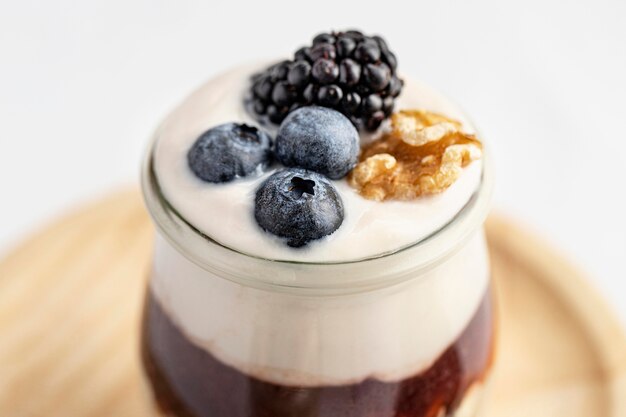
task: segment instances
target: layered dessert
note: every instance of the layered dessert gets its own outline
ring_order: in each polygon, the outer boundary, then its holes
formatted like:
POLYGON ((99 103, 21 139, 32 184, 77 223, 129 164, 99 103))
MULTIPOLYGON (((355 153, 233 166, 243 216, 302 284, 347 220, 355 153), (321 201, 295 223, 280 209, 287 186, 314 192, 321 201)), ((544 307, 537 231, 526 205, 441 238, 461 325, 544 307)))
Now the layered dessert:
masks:
POLYGON ((398 75, 396 57, 383 38, 352 31, 319 34, 289 60, 241 66, 210 80, 181 104, 159 127, 146 169, 159 204, 207 246, 194 249, 205 261, 191 255, 175 231, 157 235, 155 261, 146 303, 142 350, 145 367, 158 405, 167 415, 200 417, 289 416, 378 417, 469 416, 474 413, 492 361, 493 319, 486 247, 480 228, 455 235, 451 241, 436 240, 470 209, 483 184, 482 144, 465 115, 446 98, 423 83, 398 75))

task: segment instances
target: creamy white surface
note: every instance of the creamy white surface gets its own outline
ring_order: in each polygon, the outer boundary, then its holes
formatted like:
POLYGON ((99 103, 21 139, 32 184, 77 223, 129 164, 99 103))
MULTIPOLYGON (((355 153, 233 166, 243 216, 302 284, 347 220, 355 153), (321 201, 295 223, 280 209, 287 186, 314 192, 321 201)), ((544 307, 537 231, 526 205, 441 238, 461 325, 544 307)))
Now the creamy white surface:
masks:
MULTIPOLYGON (((488 263, 483 235, 479 231, 463 248, 442 264, 423 275, 398 285, 380 290, 339 296, 309 296, 280 292, 272 292, 241 285, 214 275, 192 263, 159 236, 156 242, 155 262, 151 284, 153 295, 174 322, 190 340, 223 362, 247 374, 268 381, 289 385, 317 386, 354 383, 372 377, 387 381, 395 381, 415 374, 425 369, 457 339, 474 314, 488 287, 488 263)), ((268 263, 267 268, 293 268, 288 264, 268 263)), ((246 257, 241 256, 241 267, 245 269, 246 257)))
MULTIPOLYGON (((257 186, 270 174, 271 170, 259 177, 246 178, 223 184, 211 184, 198 180, 187 165, 186 154, 199 135, 206 130, 218 124, 235 121, 255 124, 241 103, 251 74, 264 68, 265 63, 238 68, 211 80, 190 96, 169 116, 158 130, 154 158, 157 176, 163 193, 180 214, 197 228, 222 244, 242 252, 271 259, 330 262, 360 259, 395 250, 420 240, 443 226, 467 203, 480 182, 481 161, 475 162, 465 169, 460 179, 441 195, 405 202, 376 202, 363 198, 343 180, 333 181, 343 200, 345 211, 345 221, 335 233, 299 249, 289 248, 278 238, 264 231, 257 225, 253 215, 254 195, 257 186)), ((460 111, 444 97, 423 84, 405 79, 406 83, 396 108, 423 108, 442 113, 463 121, 471 131, 471 126, 460 111)))

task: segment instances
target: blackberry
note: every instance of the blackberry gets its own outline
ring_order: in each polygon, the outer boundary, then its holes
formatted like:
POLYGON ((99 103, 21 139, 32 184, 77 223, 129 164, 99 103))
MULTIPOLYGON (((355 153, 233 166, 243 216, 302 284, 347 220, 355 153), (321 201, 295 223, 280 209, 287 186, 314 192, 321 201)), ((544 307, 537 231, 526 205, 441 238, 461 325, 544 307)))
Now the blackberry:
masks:
POLYGON ((282 61, 253 76, 249 99, 248 108, 261 120, 267 120, 278 125, 292 111, 305 105, 318 105, 335 109, 348 117, 357 128, 373 131, 393 112, 395 99, 401 92, 404 82, 397 76, 397 58, 389 48, 385 40, 378 36, 369 37, 356 30, 342 32, 321 33, 314 37, 311 44, 297 50, 292 60, 282 61))
POLYGON ((317 100, 317 102, 323 106, 333 108, 338 106, 343 96, 343 93, 340 87, 336 85, 330 85, 326 86, 322 86, 319 90, 317 100))
POLYGON ((314 79, 320 84, 329 84, 336 80, 339 75, 339 69, 335 61, 330 59, 320 58, 314 64, 312 70, 312 74, 314 79))

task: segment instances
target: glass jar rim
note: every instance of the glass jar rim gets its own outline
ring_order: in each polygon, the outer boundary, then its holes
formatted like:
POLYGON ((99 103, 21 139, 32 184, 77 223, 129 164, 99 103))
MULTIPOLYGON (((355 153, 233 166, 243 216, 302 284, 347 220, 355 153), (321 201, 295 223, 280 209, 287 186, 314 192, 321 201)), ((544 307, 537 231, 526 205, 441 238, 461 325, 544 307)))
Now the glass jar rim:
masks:
POLYGON ((243 252, 218 242, 198 229, 175 209, 162 192, 154 166, 154 151, 158 137, 157 133, 151 142, 142 167, 141 183, 145 204, 160 234, 183 256, 205 270, 221 277, 253 287, 276 290, 328 293, 338 291, 356 291, 392 285, 422 273, 441 263, 463 246, 464 242, 483 224, 489 210, 493 188, 493 168, 487 150, 483 148, 482 167, 480 182, 471 197, 461 210, 444 225, 423 238, 402 247, 376 255, 342 261, 325 262, 270 259, 243 252), (326 272, 330 268, 335 268, 333 275, 341 276, 342 280, 324 280, 315 275, 326 272), (398 264, 399 257, 410 258, 411 262, 401 268, 380 268, 385 264, 398 264), (347 272, 359 273, 375 276, 353 279, 344 279, 347 272), (372 274, 376 269, 385 272, 372 274), (270 273, 262 273, 262 269, 268 269, 270 273))

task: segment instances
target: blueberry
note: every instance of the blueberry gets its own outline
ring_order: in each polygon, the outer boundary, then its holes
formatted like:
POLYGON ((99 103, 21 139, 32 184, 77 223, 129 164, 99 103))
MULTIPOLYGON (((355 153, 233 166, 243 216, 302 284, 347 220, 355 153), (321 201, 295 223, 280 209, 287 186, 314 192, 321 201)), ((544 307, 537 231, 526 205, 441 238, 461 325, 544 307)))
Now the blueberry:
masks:
POLYGON ((271 139, 268 134, 256 128, 244 124, 226 123, 210 129, 202 134, 196 141, 187 154, 188 165, 197 177, 205 181, 214 183, 227 182, 239 177, 243 177, 263 169, 269 164, 271 156, 271 139))
POLYGON ((338 193, 330 181, 324 176, 314 172, 299 168, 289 168, 279 170, 266 179, 256 191, 254 215, 257 222, 261 228, 275 235, 286 239, 287 246, 300 247, 305 245, 309 242, 331 234, 341 226, 344 216, 344 210, 342 201, 338 193))
POLYGON ((276 137, 275 156, 284 166, 306 168, 323 174, 333 179, 338 179, 343 177, 356 165, 359 151, 359 135, 353 124, 343 115, 337 111, 328 108, 315 106, 308 106, 299 109, 289 114, 280 126, 276 137))

